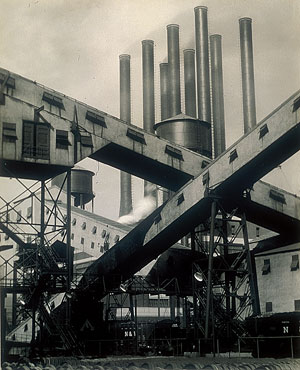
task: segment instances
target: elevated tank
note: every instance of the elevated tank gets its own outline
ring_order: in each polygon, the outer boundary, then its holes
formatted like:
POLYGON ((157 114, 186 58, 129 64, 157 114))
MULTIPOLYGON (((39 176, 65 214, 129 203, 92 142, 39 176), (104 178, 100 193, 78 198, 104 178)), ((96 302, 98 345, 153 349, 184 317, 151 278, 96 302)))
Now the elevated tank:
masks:
MULTIPOLYGON (((81 168, 77 166, 71 170, 71 193, 74 198, 74 202, 75 206, 79 206, 84 208, 84 205, 91 201, 94 197, 92 179, 94 175, 92 171, 81 168)), ((63 183, 65 178, 65 173, 59 175, 52 179, 51 183, 56 186, 61 187, 63 183)), ((63 187, 63 190, 66 191, 66 181, 63 187)))
POLYGON ((206 125, 206 123, 190 116, 181 113, 173 117, 167 119, 154 125, 154 127, 158 136, 163 138, 194 151, 209 157, 210 148, 206 146, 206 142, 202 140, 208 130, 210 130, 210 125, 206 125))

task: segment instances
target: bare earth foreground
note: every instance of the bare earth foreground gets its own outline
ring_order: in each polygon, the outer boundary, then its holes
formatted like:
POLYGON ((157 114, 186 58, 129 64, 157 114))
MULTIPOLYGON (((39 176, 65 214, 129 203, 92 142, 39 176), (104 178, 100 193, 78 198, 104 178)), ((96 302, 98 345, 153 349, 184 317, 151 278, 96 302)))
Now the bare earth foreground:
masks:
POLYGON ((227 358, 217 357, 219 358, 197 357, 192 358, 184 357, 156 357, 137 357, 119 358, 115 357, 102 359, 80 359, 67 357, 45 358, 42 362, 34 364, 25 359, 17 363, 2 363, 2 370, 18 370, 41 369, 54 370, 58 369, 71 370, 85 370, 89 369, 104 370, 119 370, 126 369, 130 370, 145 369, 155 370, 166 369, 185 369, 189 370, 198 369, 241 369, 248 370, 255 369, 259 370, 266 369, 270 370, 283 369, 300 370, 300 359, 274 359, 266 358, 262 359, 246 358, 227 358))

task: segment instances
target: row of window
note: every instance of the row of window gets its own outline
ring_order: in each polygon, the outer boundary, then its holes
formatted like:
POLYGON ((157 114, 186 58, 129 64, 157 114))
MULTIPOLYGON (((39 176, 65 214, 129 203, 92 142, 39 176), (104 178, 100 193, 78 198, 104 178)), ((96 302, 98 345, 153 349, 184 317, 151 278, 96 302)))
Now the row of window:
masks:
MULTIPOLYGON (((265 307, 265 312, 268 313, 272 312, 273 311, 272 302, 266 302, 265 307)), ((296 311, 300 311, 300 299, 296 300, 294 300, 294 310, 296 311)))
MULTIPOLYGON (((290 267, 291 271, 295 271, 299 269, 299 256, 298 254, 296 255, 292 255, 292 258, 290 267)), ((270 273, 271 273, 271 264, 270 259, 264 259, 264 263, 262 269, 262 275, 266 275, 270 273)))
MULTIPOLYGON (((44 159, 49 159, 50 153, 50 124, 46 122, 39 122, 24 120, 23 123, 23 155, 27 157, 32 157, 44 159)), ((16 129, 16 123, 4 122, 2 134, 4 142, 14 142, 18 139, 16 129)), ((68 150, 68 148, 71 144, 68 137, 69 132, 65 130, 56 130, 56 148, 68 150)), ((86 120, 102 126, 102 127, 106 127, 105 118, 99 115, 89 111, 86 112, 86 120)), ((44 100, 50 104, 50 108, 53 105, 59 107, 59 109, 65 109, 61 99, 52 95, 53 94, 44 93, 43 101, 44 100)), ((93 147, 92 136, 86 132, 79 132, 80 140, 82 146, 93 147)))
MULTIPOLYGON (((106 229, 102 230, 101 235, 102 238, 105 238, 105 240, 108 240, 110 235, 110 234, 106 229)), ((97 234, 97 226, 93 226, 91 230, 92 234, 95 235, 97 234)), ((87 226, 86 222, 83 222, 81 225, 81 229, 84 230, 86 230, 87 226)), ((119 241, 120 240, 120 236, 118 235, 116 235, 114 239, 114 241, 115 243, 119 241)), ((73 218, 72 222, 72 226, 75 226, 77 222, 77 219, 75 218, 73 218)), ((74 234, 72 234, 73 236, 73 240, 74 238, 74 234)))

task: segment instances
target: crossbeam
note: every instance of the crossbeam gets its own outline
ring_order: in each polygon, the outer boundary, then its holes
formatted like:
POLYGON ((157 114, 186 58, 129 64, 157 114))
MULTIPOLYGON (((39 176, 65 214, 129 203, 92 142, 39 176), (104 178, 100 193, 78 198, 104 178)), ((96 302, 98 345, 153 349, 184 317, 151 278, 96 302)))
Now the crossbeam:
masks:
POLYGON ((210 206, 213 198, 219 197, 223 199, 242 198, 245 190, 251 188, 258 180, 295 153, 300 149, 300 120, 299 109, 295 107, 295 103, 299 97, 300 93, 297 92, 268 117, 233 145, 216 160, 211 163, 198 177, 188 183, 173 195, 171 199, 155 211, 101 258, 90 267, 91 271, 96 271, 100 274, 106 275, 112 273, 118 273, 126 277, 130 277, 142 267, 152 260, 189 232, 193 228, 210 217, 210 206), (262 132, 268 132, 262 136, 262 132))

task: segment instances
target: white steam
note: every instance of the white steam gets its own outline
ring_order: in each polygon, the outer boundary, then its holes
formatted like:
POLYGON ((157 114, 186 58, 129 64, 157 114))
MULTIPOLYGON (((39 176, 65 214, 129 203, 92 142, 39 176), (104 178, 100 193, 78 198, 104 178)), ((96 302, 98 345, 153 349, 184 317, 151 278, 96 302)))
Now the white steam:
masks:
POLYGON ((122 216, 118 219, 118 222, 127 225, 132 225, 137 223, 144 219, 151 213, 155 210, 156 206, 156 199, 154 195, 153 196, 153 191, 156 189, 154 185, 150 185, 146 190, 148 195, 147 195, 141 200, 137 202, 137 204, 129 214, 122 216))

